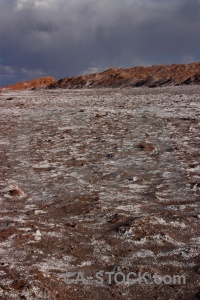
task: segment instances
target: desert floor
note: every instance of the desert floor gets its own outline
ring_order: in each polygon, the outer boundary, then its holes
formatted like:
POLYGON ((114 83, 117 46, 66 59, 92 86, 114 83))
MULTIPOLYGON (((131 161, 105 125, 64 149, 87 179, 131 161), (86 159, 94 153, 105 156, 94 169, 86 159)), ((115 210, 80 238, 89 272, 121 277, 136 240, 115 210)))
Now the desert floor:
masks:
POLYGON ((71 299, 95 299, 99 300, 122 299, 167 299, 200 299, 200 133, 200 86, 181 86, 150 89, 145 88, 82 90, 52 90, 0 91, 0 285, 0 299, 71 299), (71 282, 67 278, 66 271, 74 273, 71 282), (100 281, 97 276, 98 271, 102 271, 100 281), (129 281, 127 276, 130 272, 134 273, 129 281))

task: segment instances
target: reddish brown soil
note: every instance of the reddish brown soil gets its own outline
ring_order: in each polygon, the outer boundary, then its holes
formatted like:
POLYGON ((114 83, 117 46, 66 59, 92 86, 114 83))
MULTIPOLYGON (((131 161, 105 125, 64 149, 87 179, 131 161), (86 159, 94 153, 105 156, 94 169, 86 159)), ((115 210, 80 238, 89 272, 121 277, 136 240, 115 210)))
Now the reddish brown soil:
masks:
POLYGON ((23 90, 35 88, 41 87, 45 87, 56 82, 56 79, 52 77, 41 77, 43 78, 38 78, 36 79, 23 82, 21 82, 6 86, 4 88, 12 90, 23 90))
POLYGON ((163 65, 159 65, 148 67, 137 67, 126 69, 122 69, 112 68, 100 73, 84 75, 83 76, 64 78, 59 80, 58 82, 50 84, 49 88, 91 88, 114 87, 140 87, 138 86, 156 87, 166 85, 183 85, 200 84, 200 63, 193 63, 189 64, 181 64, 163 65))

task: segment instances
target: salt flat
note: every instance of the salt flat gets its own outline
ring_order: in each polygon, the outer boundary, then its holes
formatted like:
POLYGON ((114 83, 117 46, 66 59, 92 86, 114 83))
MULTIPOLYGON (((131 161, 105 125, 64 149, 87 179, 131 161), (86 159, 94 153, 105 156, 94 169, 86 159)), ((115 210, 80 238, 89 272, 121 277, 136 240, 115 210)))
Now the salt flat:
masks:
POLYGON ((0 256, 1 260, 0 279, 0 299, 199 299, 200 249, 199 223, 200 219, 200 153, 200 86, 178 86, 161 88, 98 89, 70 90, 58 89, 54 90, 2 91, 0 95, 0 161, 1 165, 0 182, 0 256), (87 283, 67 284, 64 279, 65 272, 82 272, 85 277, 94 277, 97 271, 114 272, 111 283, 105 275, 101 286, 91 279, 87 283), (119 271, 126 275, 130 272, 143 273, 148 272, 149 282, 115 284, 114 275, 119 271), (152 279, 154 275, 167 276, 181 275, 186 277, 186 284, 170 283, 156 284, 152 279))

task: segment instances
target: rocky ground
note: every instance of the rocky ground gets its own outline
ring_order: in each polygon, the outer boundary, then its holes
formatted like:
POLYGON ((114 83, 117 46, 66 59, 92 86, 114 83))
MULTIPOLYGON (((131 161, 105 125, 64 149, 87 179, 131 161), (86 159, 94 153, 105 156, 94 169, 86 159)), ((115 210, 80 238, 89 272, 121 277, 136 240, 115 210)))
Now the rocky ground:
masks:
POLYGON ((0 299, 75 299, 137 299, 200 299, 200 236, 199 232, 200 212, 200 180, 199 147, 200 86, 186 86, 149 89, 145 88, 125 89, 109 89, 0 91, 0 206, 0 299), (66 272, 74 272, 72 285, 67 279, 66 272), (95 280, 97 271, 102 271, 101 281, 95 280), (135 272, 131 278, 135 281, 128 281, 127 277, 130 272, 135 272), (155 281, 159 274, 161 281, 155 281), (182 280, 178 281, 176 276, 180 276, 182 280))

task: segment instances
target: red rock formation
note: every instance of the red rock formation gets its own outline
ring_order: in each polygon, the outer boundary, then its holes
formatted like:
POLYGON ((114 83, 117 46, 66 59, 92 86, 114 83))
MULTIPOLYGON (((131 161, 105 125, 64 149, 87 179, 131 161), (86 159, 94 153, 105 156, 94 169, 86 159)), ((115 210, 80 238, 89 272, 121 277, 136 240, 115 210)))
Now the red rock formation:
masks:
POLYGON ((148 67, 137 67, 126 69, 122 69, 112 68, 100 73, 86 75, 75 77, 64 78, 55 83, 50 84, 48 88, 91 88, 114 87, 137 87, 141 86, 154 87, 168 85, 196 84, 200 84, 200 63, 192 63, 190 64, 182 64, 164 65, 160 65, 148 67))
POLYGON ((23 90, 30 89, 34 88, 45 87, 51 84, 56 83, 56 79, 52 77, 42 77, 44 78, 39 78, 32 80, 17 83, 3 87, 4 89, 17 90, 23 90))
POLYGON ((139 87, 141 86, 154 87, 170 85, 184 85, 200 84, 200 63, 192 63, 188 64, 157 65, 148 67, 143 67, 139 66, 134 68, 124 69, 112 68, 100 73, 84 75, 82 76, 70 77, 61 79, 58 81, 52 77, 46 77, 40 78, 33 80, 13 84, 3 88, 14 90, 23 90, 27 89, 44 87, 53 88, 70 88, 74 89, 85 88, 127 87, 139 87))

